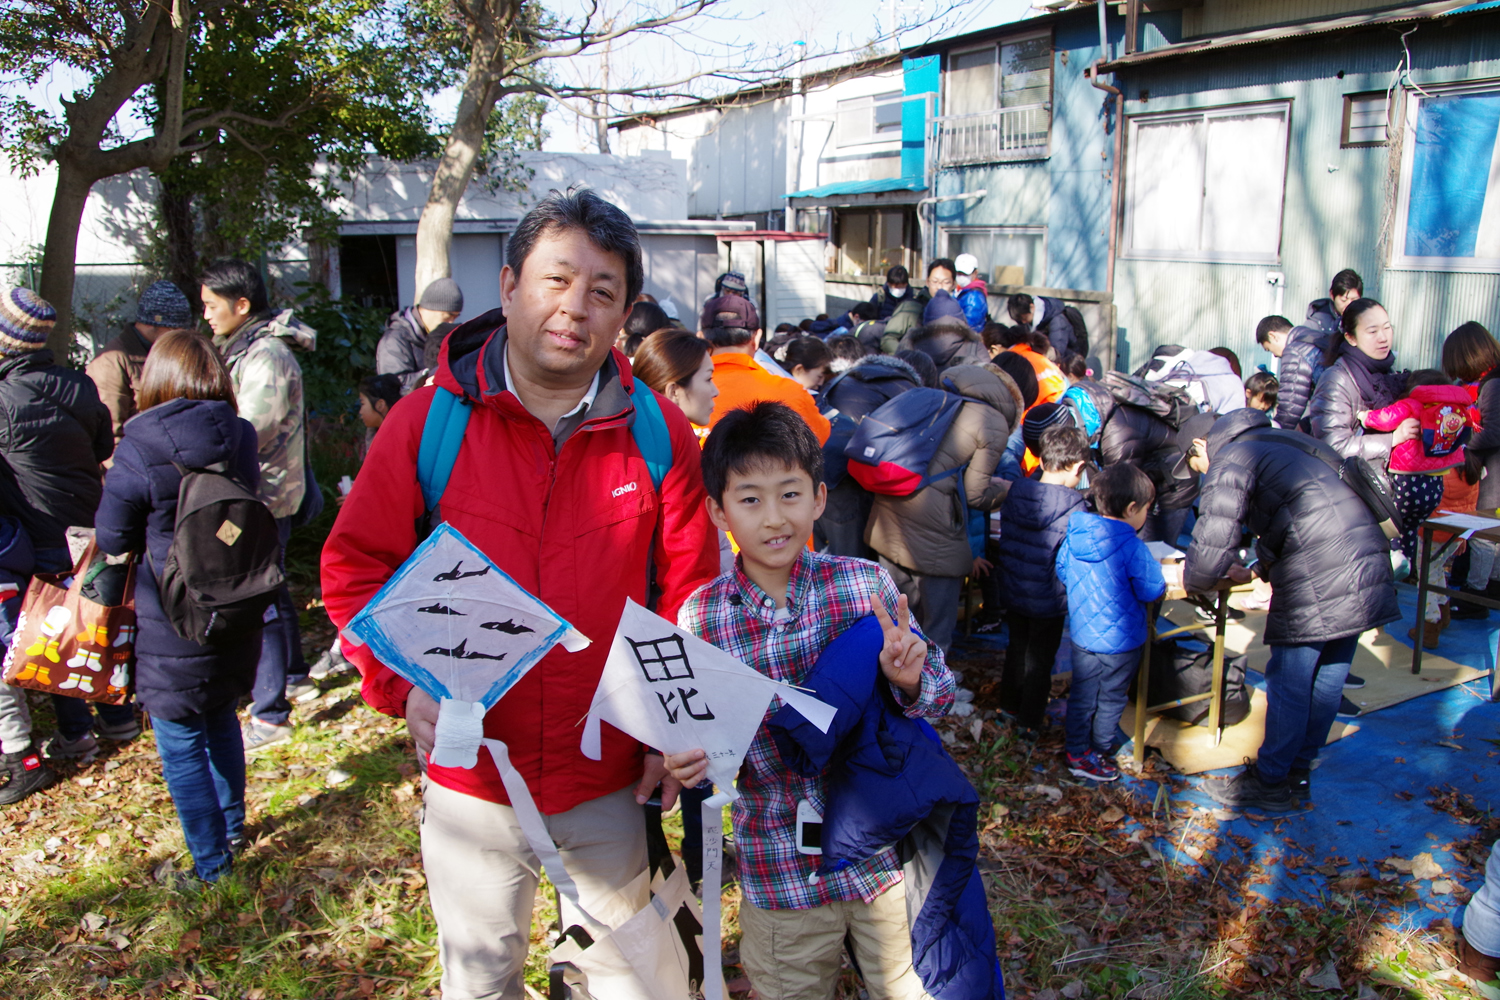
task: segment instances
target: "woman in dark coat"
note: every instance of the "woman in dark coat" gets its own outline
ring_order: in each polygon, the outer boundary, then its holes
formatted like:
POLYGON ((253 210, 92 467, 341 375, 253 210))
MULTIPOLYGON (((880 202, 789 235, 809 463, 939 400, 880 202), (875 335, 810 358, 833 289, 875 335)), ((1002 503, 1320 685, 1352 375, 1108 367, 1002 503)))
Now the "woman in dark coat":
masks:
POLYGON ((157 575, 165 565, 174 530, 181 473, 176 466, 202 468, 220 463, 253 493, 260 482, 254 426, 238 417, 230 376, 208 342, 194 333, 178 332, 157 340, 144 368, 138 400, 141 412, 126 424, 95 520, 99 548, 113 555, 146 551, 137 576, 137 698, 152 715, 163 770, 199 878, 211 883, 227 872, 242 834, 245 811, 245 759, 236 709, 238 699, 251 689, 260 652, 260 636, 225 647, 207 647, 177 636, 161 607, 157 575))
MULTIPOLYGON (((1328 444, 1341 456, 1359 456, 1384 470, 1395 446, 1420 435, 1420 421, 1411 417, 1389 433, 1366 432, 1363 422, 1366 412, 1384 408, 1407 394, 1407 373, 1395 371, 1394 331, 1386 310, 1376 300, 1361 298, 1347 306, 1342 315, 1342 336, 1332 339, 1325 367, 1307 409, 1312 435, 1328 444)), ((1442 501, 1442 476, 1398 475, 1392 477, 1393 492, 1408 529, 1401 539, 1402 548, 1408 559, 1415 561, 1417 530, 1442 501)))
POLYGON ((1309 796, 1307 776, 1335 718, 1360 633, 1400 618, 1391 566, 1389 543, 1368 507, 1339 477, 1337 456, 1325 446, 1290 431, 1272 429, 1267 413, 1245 407, 1219 419, 1206 439, 1195 440, 1189 460, 1202 478, 1198 518, 1186 559, 1184 582, 1188 592, 1208 593, 1232 568, 1245 531, 1257 537, 1258 572, 1274 585, 1264 639, 1273 651, 1266 670, 1268 705, 1266 733, 1257 761, 1225 786, 1209 787, 1209 794, 1227 804, 1286 812, 1299 794, 1309 796))

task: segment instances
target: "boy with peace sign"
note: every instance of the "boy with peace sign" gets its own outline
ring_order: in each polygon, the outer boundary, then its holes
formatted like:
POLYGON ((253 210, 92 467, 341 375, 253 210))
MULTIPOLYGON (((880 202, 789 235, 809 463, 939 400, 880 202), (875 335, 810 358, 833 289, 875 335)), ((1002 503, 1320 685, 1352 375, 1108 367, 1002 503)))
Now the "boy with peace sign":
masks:
MULTIPOLYGON (((944 716, 954 700, 954 681, 940 651, 913 629, 906 602, 887 573, 873 562, 811 553, 805 544, 826 502, 819 442, 799 416, 782 403, 764 402, 725 415, 705 442, 703 468, 710 519, 734 536, 740 550, 735 568, 697 591, 681 608, 679 624, 773 679, 803 685, 826 645, 872 611, 885 633, 878 665, 896 702, 909 718, 944 716)), ((763 1000, 819 1000, 833 995, 847 935, 872 1000, 917 1000, 927 995, 914 969, 901 866, 893 849, 817 878, 818 858, 798 829, 820 821, 826 802, 824 778, 799 776, 786 767, 763 724, 740 771, 733 817, 743 898, 740 911, 741 957, 755 990, 763 1000)), ((689 787, 701 781, 707 765, 700 750, 666 758, 671 774, 689 787)))

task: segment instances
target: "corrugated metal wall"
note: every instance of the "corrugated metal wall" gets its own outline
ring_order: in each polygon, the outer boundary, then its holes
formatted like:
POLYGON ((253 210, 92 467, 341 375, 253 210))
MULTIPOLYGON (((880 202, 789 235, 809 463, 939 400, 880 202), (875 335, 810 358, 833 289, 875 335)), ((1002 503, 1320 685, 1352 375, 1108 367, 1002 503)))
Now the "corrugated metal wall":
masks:
MULTIPOLYGON (((1283 312, 1295 322, 1303 317, 1308 301, 1324 296, 1332 274, 1352 266, 1366 279, 1366 292, 1384 301, 1393 316, 1403 365, 1433 366, 1444 335, 1470 318, 1500 331, 1500 275, 1390 270, 1383 265, 1382 235, 1390 228, 1394 187, 1390 147, 1340 149, 1344 95, 1389 87, 1402 52, 1399 34, 1378 31, 1236 50, 1136 70, 1123 80, 1128 115, 1279 99, 1292 101, 1280 262, 1276 265, 1214 264, 1118 259, 1115 290, 1120 324, 1134 359, 1167 342, 1202 348, 1223 345, 1235 350, 1250 367, 1270 358, 1254 346, 1253 326, 1273 309, 1275 289, 1265 280, 1267 271, 1282 271, 1287 279, 1283 312)), ((1476 16, 1438 24, 1425 24, 1408 39, 1413 62, 1412 80, 1424 84, 1500 77, 1500 17, 1476 16)))
POLYGON ((1203 0, 1201 6, 1188 8, 1183 11, 1183 25, 1184 37, 1244 31, 1258 27, 1389 7, 1391 3, 1369 0, 1203 0))

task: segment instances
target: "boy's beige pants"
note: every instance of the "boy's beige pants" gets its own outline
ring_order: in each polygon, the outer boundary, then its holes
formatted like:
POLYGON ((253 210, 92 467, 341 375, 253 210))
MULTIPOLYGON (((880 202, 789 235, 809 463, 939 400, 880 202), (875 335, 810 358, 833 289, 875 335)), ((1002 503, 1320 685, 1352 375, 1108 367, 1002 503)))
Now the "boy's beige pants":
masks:
POLYGON ((758 908, 746 901, 742 903, 739 916, 742 939, 740 949, 742 963, 760 1000, 832 1000, 838 983, 846 933, 852 941, 854 953, 871 1000, 929 1000, 913 967, 904 883, 898 883, 870 903, 841 901, 810 909, 774 910, 758 908))

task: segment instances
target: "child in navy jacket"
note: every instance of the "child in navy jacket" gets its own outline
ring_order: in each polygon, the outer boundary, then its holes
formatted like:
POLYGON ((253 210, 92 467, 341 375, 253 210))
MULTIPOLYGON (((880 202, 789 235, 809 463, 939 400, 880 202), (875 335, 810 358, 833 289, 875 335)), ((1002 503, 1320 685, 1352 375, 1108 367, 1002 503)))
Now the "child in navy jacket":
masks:
POLYGON ((1039 480, 1024 478, 1015 481, 1001 508, 1001 532, 997 564, 1010 637, 1000 688, 1001 710, 1014 718, 1022 736, 1034 739, 1043 722, 1050 686, 1052 667, 1062 635, 1068 607, 1067 595, 1056 571, 1056 555, 1066 535, 1069 515, 1084 508, 1084 495, 1078 491, 1089 444, 1081 431, 1072 425, 1047 428, 1040 439, 1041 471, 1039 480))
POLYGON ((1067 536, 1057 556, 1058 572, 1066 588, 1070 607, 1073 673, 1066 720, 1066 747, 1069 769, 1074 775, 1096 781, 1114 781, 1119 773, 1111 759, 1116 749, 1116 732, 1147 635, 1147 606, 1165 595, 1166 584, 1160 565, 1137 536, 1156 496, 1149 476, 1133 465, 1121 462, 1102 471, 1092 482, 1097 515, 1078 511, 1070 515, 1067 536))

